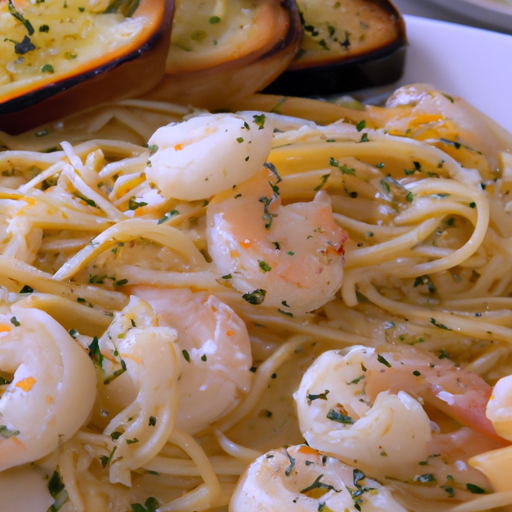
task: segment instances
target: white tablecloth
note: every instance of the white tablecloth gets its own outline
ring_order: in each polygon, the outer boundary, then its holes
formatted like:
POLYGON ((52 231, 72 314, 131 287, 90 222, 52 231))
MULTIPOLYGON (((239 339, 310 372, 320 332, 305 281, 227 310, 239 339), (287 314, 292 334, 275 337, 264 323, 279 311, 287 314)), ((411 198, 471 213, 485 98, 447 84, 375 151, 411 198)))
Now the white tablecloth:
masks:
MULTIPOLYGON (((460 12, 455 12, 433 3, 429 0, 394 0, 395 4, 402 13, 412 15, 457 23, 496 31, 508 34, 512 34, 512 28, 509 29, 482 21, 481 19, 477 19, 467 16, 460 12)), ((452 0, 446 0, 448 6, 452 0)), ((512 27, 512 21, 510 26, 512 27)))

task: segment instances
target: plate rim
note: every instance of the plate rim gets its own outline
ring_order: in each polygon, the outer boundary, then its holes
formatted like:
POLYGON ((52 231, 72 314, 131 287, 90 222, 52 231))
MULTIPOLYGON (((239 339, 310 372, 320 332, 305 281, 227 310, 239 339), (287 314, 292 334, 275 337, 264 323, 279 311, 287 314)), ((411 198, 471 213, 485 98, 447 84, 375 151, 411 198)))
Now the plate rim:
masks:
POLYGON ((512 133, 512 97, 509 85, 512 81, 512 68, 510 57, 512 53, 512 35, 505 34, 484 29, 433 19, 409 15, 404 15, 409 46, 407 50, 406 62, 402 78, 395 84, 397 87, 413 83, 427 83, 450 94, 462 97, 478 109, 512 133), (468 55, 471 46, 477 47, 480 52, 476 55, 468 55), (452 42, 449 53, 445 51, 446 41, 451 38, 452 42), (484 72, 476 72, 480 67, 484 72))

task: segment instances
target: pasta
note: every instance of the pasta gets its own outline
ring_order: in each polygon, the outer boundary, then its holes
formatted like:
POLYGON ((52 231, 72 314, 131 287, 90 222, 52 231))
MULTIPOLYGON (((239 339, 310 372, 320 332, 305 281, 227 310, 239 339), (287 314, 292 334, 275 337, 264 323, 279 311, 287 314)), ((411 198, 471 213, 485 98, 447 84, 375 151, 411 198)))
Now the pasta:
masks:
POLYGON ((0 494, 7 496, 0 509, 76 512, 103 511, 319 511, 474 512, 512 506, 510 478, 512 427, 510 405, 512 310, 511 245, 512 137, 460 100, 419 84, 397 90, 385 107, 348 108, 311 101, 257 96, 246 99, 242 114, 211 114, 158 102, 129 99, 19 136, 0 135, 0 282, 2 298, 0 332, 0 494), (12 480, 34 483, 37 504, 7 488, 12 480))

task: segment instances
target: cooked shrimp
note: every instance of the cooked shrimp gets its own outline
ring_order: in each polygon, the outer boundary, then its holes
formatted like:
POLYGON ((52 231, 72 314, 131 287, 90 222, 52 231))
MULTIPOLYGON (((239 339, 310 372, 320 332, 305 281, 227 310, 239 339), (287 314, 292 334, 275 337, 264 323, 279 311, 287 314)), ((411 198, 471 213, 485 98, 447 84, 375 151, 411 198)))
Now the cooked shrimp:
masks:
POLYGON ((148 181, 154 183, 165 198, 188 200, 204 199, 239 184, 254 175, 264 163, 270 151, 273 132, 271 123, 267 122, 264 114, 253 112, 241 112, 237 114, 203 114, 181 123, 174 123, 158 129, 149 140, 149 147, 154 152, 150 159, 150 164, 145 170, 148 181))
POLYGON ((296 512, 337 511, 354 512, 358 511, 371 512, 405 512, 404 508, 393 498, 389 487, 383 486, 367 477, 362 471, 346 465, 333 456, 320 453, 316 450, 304 445, 273 450, 257 458, 248 468, 240 480, 232 497, 229 508, 230 512, 269 512, 289 510, 296 512))
POLYGON ((45 456, 57 448, 61 442, 68 440, 86 421, 92 409, 96 392, 96 378, 93 364, 87 354, 73 339, 64 328, 44 311, 14 306, 10 310, 3 306, 0 316, 0 369, 4 375, 14 376, 2 380, 8 382, 1 386, 0 411, 0 471, 15 466, 34 461, 45 456))
POLYGON ((115 455, 110 464, 110 482, 131 485, 131 476, 130 471, 142 466, 154 457, 167 442, 175 424, 178 402, 177 382, 180 366, 174 343, 176 339, 176 331, 168 327, 158 326, 156 316, 149 305, 136 297, 131 297, 129 304, 115 317, 110 327, 99 341, 98 346, 101 350, 102 358, 97 350, 91 349, 100 367, 105 371, 106 375, 102 376, 98 404, 104 414, 108 414, 110 421, 103 432, 115 449, 115 455), (112 437, 113 432, 117 432, 117 437, 112 437))
POLYGON ((250 341, 245 324, 232 309, 215 297, 202 292, 195 293, 187 289, 175 289, 146 286, 134 286, 128 288, 129 292, 149 303, 156 313, 160 324, 170 326, 176 329, 178 334, 177 343, 183 356, 181 373, 178 385, 180 403, 176 423, 177 427, 191 434, 198 432, 225 415, 236 406, 251 387, 253 375, 250 371, 252 361, 250 341))
POLYGON ((329 196, 323 191, 319 192, 313 201, 282 206, 278 190, 279 177, 269 168, 264 168, 251 179, 233 189, 213 198, 207 210, 207 237, 209 253, 220 272, 251 303, 263 303, 267 306, 278 308, 286 313, 301 314, 314 310, 332 299, 341 285, 343 274, 343 245, 347 236, 334 220, 329 196))
MULTIPOLYGON (((507 447, 476 455, 469 460, 469 464, 483 472, 492 484, 494 491, 499 492, 512 492, 512 483, 509 470, 512 459, 512 445, 507 447)), ((486 416, 492 423, 498 434, 503 438, 512 441, 512 374, 500 379, 494 387, 486 409, 486 416)), ((508 507, 503 509, 508 511, 512 507, 508 507)))
POLYGON ((500 436, 511 441, 512 441, 512 374, 500 379, 495 385, 487 405, 486 414, 487 418, 491 421, 494 427, 500 436))
POLYGON ((452 97, 423 84, 416 84, 397 89, 386 103, 386 109, 374 108, 370 107, 370 115, 383 116, 381 120, 377 121, 380 126, 383 122, 385 128, 392 134, 405 135, 432 143, 439 144, 442 149, 449 153, 456 151, 457 159, 463 159, 464 167, 475 168, 485 172, 491 171, 497 165, 496 156, 500 147, 500 143, 479 112, 462 99, 452 97), (482 154, 482 153, 490 160, 491 169, 482 154))
POLYGON ((464 461, 471 455, 503 445, 489 422, 478 418, 484 415, 486 401, 490 393, 490 387, 480 378, 455 366, 445 359, 441 360, 411 347, 400 347, 400 351, 389 350, 378 354, 375 349, 357 346, 343 352, 331 351, 322 354, 304 375, 299 389, 295 394, 301 431, 311 446, 333 453, 349 463, 356 460, 363 470, 371 467, 375 477, 390 476, 403 479, 414 478, 422 469, 418 464, 429 465, 429 472, 441 483, 448 474, 457 475, 459 481, 487 483, 478 472, 468 469, 464 461), (431 420, 422 405, 425 401, 469 426, 448 434, 437 434, 439 429, 431 420), (454 465, 447 468, 447 461, 454 465))
MULTIPOLYGON (((507 447, 474 456, 469 462, 472 466, 477 468, 485 474, 493 486, 494 491, 499 492, 512 492, 512 481, 510 478, 510 466, 512 459, 512 445, 507 447)), ((493 389, 492 395, 487 405, 486 414, 500 436, 512 442, 512 374, 500 379, 496 384, 493 389)), ((510 507, 502 509, 509 511, 510 507)))

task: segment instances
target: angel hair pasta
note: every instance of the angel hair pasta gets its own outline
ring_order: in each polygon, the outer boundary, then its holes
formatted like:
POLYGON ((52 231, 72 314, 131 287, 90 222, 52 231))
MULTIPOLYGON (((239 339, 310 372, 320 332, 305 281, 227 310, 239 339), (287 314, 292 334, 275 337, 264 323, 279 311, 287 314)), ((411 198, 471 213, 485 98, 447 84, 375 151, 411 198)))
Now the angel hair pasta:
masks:
POLYGON ((512 506, 512 412, 511 408, 512 266, 512 137, 461 100, 421 85, 396 90, 385 107, 348 108, 316 101, 256 95, 233 107, 237 114, 212 114, 163 103, 128 100, 14 137, 0 133, 0 441, 0 510, 84 512, 249 511, 474 512, 512 506))

